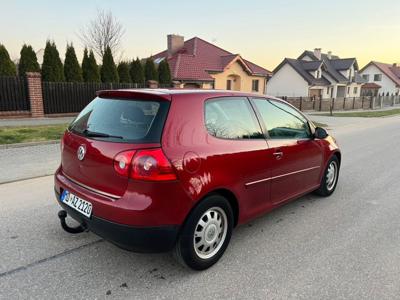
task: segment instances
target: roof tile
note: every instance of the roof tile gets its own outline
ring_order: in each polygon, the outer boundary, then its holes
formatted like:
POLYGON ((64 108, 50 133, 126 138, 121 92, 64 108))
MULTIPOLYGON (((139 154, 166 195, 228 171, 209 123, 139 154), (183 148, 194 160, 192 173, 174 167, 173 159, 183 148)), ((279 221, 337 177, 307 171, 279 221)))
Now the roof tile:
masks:
MULTIPOLYGON (((167 49, 151 57, 155 59, 166 56, 174 79, 185 80, 196 80, 209 81, 213 80, 208 71, 222 72, 229 63, 238 56, 238 54, 234 54, 197 37, 195 37, 184 42, 184 47, 171 57, 167 57, 167 49)), ((271 72, 253 63, 243 59, 243 60, 252 73, 252 75, 269 76, 271 72)))

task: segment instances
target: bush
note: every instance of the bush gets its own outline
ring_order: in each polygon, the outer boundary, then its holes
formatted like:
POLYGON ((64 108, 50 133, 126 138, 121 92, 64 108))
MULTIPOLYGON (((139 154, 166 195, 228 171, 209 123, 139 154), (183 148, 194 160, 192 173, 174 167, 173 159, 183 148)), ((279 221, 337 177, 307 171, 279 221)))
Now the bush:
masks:
POLYGON ((75 51, 72 44, 71 45, 67 45, 66 54, 64 64, 64 70, 65 80, 68 82, 82 82, 83 80, 82 74, 82 70, 77 59, 75 51))
POLYGON ((114 61, 110 47, 107 47, 104 54, 102 63, 101 72, 100 70, 101 78, 102 82, 107 83, 118 83, 119 79, 117 69, 115 64, 114 61))
POLYGON ((35 51, 33 50, 32 46, 24 44, 20 52, 20 58, 18 66, 18 72, 20 76, 22 76, 26 74, 26 72, 40 72, 40 68, 35 51))
POLYGON ((4 45, 0 44, 0 76, 15 76, 16 74, 16 69, 15 65, 10 58, 9 54, 4 45))
POLYGON ((143 67, 138 57, 136 60, 132 60, 131 64, 130 65, 130 74, 132 82, 136 84, 143 85, 144 85, 145 81, 145 77, 143 67))
POLYGON ((60 82, 64 81, 63 65, 60 58, 59 53, 54 42, 47 41, 46 46, 44 52, 42 68, 42 77, 43 81, 60 82))
POLYGON ((117 68, 119 77, 119 82, 122 83, 130 83, 131 81, 131 79, 129 69, 129 64, 126 62, 120 62, 117 68))

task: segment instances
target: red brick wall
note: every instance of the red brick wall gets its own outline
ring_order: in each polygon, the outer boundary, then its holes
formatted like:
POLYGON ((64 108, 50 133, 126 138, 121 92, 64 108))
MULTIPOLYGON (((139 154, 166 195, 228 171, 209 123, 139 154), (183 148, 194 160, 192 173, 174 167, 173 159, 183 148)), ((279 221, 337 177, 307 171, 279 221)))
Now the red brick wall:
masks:
POLYGON ((27 72, 26 74, 27 78, 28 92, 30 102, 31 112, 31 116, 34 117, 44 117, 43 97, 42 93, 41 74, 36 72, 27 72))

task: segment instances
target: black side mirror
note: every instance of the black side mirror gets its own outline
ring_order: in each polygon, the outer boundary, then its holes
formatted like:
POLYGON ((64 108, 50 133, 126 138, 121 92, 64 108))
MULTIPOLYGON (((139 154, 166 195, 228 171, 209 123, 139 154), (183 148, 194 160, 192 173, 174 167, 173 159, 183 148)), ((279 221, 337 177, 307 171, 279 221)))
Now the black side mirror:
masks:
POLYGON ((323 128, 320 127, 316 127, 315 130, 314 137, 318 139, 325 139, 328 135, 327 131, 323 128))

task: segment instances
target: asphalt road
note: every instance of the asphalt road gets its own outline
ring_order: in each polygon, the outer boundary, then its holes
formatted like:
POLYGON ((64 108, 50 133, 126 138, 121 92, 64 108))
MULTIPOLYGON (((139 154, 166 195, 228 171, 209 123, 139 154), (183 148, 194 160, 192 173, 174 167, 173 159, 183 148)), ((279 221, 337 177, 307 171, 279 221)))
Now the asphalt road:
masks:
POLYGON ((326 199, 309 195, 282 207, 254 221, 235 230, 231 243, 223 257, 217 265, 203 272, 190 271, 175 263, 170 254, 136 254, 121 250, 89 233, 74 235, 67 234, 60 228, 56 214, 59 208, 54 199, 51 176, 0 185, 0 299, 127 298, 205 299, 209 298, 264 299, 399 299, 400 291, 400 117, 369 119, 351 124, 332 126, 343 151, 343 163, 338 187, 334 195, 326 199))

